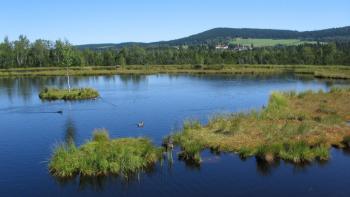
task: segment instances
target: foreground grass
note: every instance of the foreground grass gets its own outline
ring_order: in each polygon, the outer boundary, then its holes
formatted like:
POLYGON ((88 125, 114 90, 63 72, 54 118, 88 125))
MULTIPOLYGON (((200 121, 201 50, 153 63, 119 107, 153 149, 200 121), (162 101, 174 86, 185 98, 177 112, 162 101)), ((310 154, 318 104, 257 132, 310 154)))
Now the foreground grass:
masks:
POLYGON ((75 175, 90 176, 94 176, 112 174, 121 175, 125 177, 131 174, 142 170, 152 165, 161 158, 161 150, 153 146, 149 140, 144 138, 128 138, 110 139, 107 131, 102 129, 94 131, 92 140, 77 148, 74 144, 62 144, 56 147, 49 164, 49 170, 54 176, 61 177, 71 177, 75 175))
MULTIPOLYGON (((71 75, 79 76, 98 75, 132 74, 158 74, 162 73, 177 74, 239 74, 262 75, 276 74, 289 72, 290 73, 308 75, 321 78, 350 79, 350 66, 327 66, 305 65, 228 65, 223 65, 152 65, 148 66, 142 65, 130 65, 118 68, 102 66, 90 67, 71 67, 69 73, 71 75)), ((57 67, 49 67, 45 68, 22 68, 0 69, 0 77, 9 77, 32 76, 64 76, 67 72, 65 68, 57 67)))
POLYGON ((48 88, 44 88, 39 94, 39 98, 43 100, 76 100, 91 99, 96 98, 100 95, 99 94, 95 89, 89 88, 74 88, 70 90, 66 89, 48 88))
POLYGON ((269 162, 279 158, 296 163, 307 162, 317 159, 326 161, 329 157, 329 149, 332 145, 341 146, 350 146, 350 126, 346 124, 346 120, 350 120, 350 89, 334 89, 326 93, 321 91, 317 92, 306 91, 298 94, 294 92, 282 93, 275 92, 271 96, 267 107, 258 112, 254 111, 247 113, 242 113, 227 115, 219 115, 212 118, 207 125, 202 125, 196 121, 187 121, 184 125, 183 130, 172 135, 175 144, 179 145, 182 150, 180 157, 190 161, 200 162, 200 152, 207 147, 214 151, 234 152, 239 154, 243 157, 256 156, 269 162))

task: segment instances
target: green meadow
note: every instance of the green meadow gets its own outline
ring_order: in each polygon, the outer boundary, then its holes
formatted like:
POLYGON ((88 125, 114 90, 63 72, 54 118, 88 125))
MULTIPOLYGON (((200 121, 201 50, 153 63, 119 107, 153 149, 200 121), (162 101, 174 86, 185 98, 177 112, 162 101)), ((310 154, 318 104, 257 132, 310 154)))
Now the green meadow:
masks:
POLYGON ((265 47, 281 45, 288 46, 294 46, 304 44, 314 44, 317 42, 311 41, 305 41, 298 39, 258 39, 246 38, 248 39, 242 38, 237 38, 233 39, 229 42, 230 44, 246 46, 251 46, 253 45, 255 47, 265 47))

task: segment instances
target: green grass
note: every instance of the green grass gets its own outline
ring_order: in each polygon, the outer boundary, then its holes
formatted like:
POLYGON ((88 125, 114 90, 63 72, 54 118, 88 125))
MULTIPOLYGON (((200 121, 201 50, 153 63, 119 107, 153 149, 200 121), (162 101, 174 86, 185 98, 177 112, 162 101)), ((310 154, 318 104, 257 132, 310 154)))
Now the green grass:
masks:
POLYGON ((99 96, 99 92, 98 94, 97 90, 90 88, 74 88, 70 90, 66 89, 48 88, 44 88, 39 94, 39 98, 43 100, 76 100, 91 99, 96 98, 99 96))
POLYGON ((266 47, 279 45, 292 46, 304 44, 308 43, 309 44, 314 44, 317 42, 311 41, 304 41, 297 39, 257 39, 249 38, 245 39, 241 38, 237 38, 233 39, 228 43, 236 45, 249 46, 253 45, 255 47, 266 47))
POLYGON ((241 157, 256 156, 268 161, 272 161, 277 158, 296 163, 309 162, 315 159, 322 160, 327 160, 329 157, 329 148, 333 145, 342 146, 350 144, 350 125, 346 125, 346 121, 350 119, 350 89, 341 89, 335 88, 328 92, 319 91, 317 92, 308 91, 300 93, 292 92, 283 93, 275 92, 271 94, 267 107, 259 111, 253 111, 245 113, 241 113, 221 115, 217 115, 210 119, 207 125, 202 125, 195 121, 185 123, 183 129, 179 132, 172 135, 175 144, 181 147, 182 152, 180 156, 185 159, 192 160, 196 162, 200 162, 200 152, 204 149, 209 148, 216 151, 233 152, 238 153, 241 157))
MULTIPOLYGON (((102 66, 88 67, 71 67, 69 73, 70 75, 75 76, 107 75, 126 74, 159 74, 163 73, 172 74, 220 74, 243 75, 271 75, 283 73, 291 73, 311 76, 319 78, 346 79, 350 79, 350 66, 336 66, 298 65, 227 65, 222 64, 216 65, 201 65, 200 69, 192 65, 150 65, 146 66, 142 65, 130 65, 119 68, 102 66)), ((42 68, 22 68, 0 69, 0 77, 16 77, 31 76, 29 77, 38 76, 64 76, 67 72, 65 68, 57 67, 46 67, 42 68)))
MULTIPOLYGON (((193 162, 199 163, 201 160, 199 152, 204 148, 198 141, 187 138, 183 136, 185 135, 175 135, 171 137, 174 139, 174 143, 181 146, 181 151, 179 155, 179 157, 185 160, 195 161, 193 162)), ((201 128, 201 126, 199 122, 195 120, 186 120, 184 124, 183 129, 184 133, 188 131, 193 129, 197 129, 201 128)))
POLYGON ((54 150, 49 165, 49 170, 54 176, 61 177, 72 177, 76 175, 89 176, 94 176, 112 174, 120 175, 127 178, 129 175, 143 170, 155 164, 161 157, 161 149, 154 146, 151 141, 145 138, 128 138, 110 139, 107 131, 103 129, 101 130, 95 130, 93 134, 92 140, 87 142, 79 147, 77 147, 73 144, 59 144, 54 150))

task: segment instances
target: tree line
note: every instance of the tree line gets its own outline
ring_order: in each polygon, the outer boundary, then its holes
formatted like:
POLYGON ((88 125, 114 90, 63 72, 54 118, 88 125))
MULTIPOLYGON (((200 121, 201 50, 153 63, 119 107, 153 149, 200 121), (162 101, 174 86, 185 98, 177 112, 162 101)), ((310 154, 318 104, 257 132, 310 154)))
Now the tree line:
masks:
POLYGON ((252 50, 237 51, 231 50, 216 50, 214 45, 181 46, 179 47, 145 47, 133 46, 116 49, 111 48, 102 50, 80 49, 71 45, 68 41, 56 40, 55 42, 39 39, 31 43, 26 36, 19 36, 18 40, 10 41, 6 36, 0 44, 0 68, 32 67, 69 66, 102 66, 125 65, 155 65, 208 64, 282 64, 334 65, 350 65, 350 42, 340 42, 309 44, 294 46, 283 46, 256 48, 252 50))

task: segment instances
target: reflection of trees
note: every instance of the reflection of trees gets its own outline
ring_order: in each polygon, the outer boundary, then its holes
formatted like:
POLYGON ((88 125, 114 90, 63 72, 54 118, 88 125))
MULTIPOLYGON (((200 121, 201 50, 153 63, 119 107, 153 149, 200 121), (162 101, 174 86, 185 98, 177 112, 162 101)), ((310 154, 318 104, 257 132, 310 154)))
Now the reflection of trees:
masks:
POLYGON ((12 78, 0 78, 0 88, 1 92, 0 92, 1 94, 0 95, 4 94, 3 93, 2 89, 3 90, 4 89, 6 90, 7 98, 8 96, 9 100, 12 100, 13 93, 13 89, 15 86, 15 80, 12 78))
POLYGON ((29 81, 25 78, 19 78, 18 81, 18 87, 19 89, 17 90, 20 96, 22 97, 23 101, 27 102, 30 101, 32 94, 32 90, 33 88, 29 81))
POLYGON ((76 137, 76 129, 75 124, 71 117, 68 117, 66 121, 65 125, 64 129, 65 127, 64 139, 67 144, 75 143, 76 137))
MULTIPOLYGON (((65 87, 66 85, 66 81, 64 77, 22 77, 18 78, 0 78, 0 90, 1 95, 6 94, 10 101, 13 97, 15 95, 19 97, 24 101, 26 102, 30 100, 32 98, 33 94, 38 92, 43 88, 48 86, 61 87, 65 87)), ((72 77, 72 79, 71 84, 76 86, 80 81, 79 77, 72 77)))
POLYGON ((126 85, 129 83, 132 83, 133 85, 137 85, 141 83, 141 82, 145 82, 147 78, 147 76, 146 75, 128 74, 126 75, 119 75, 120 80, 126 85))
MULTIPOLYGON (((16 96, 26 102, 30 101, 34 94, 37 94, 42 88, 47 87, 51 87, 66 88, 67 84, 66 78, 61 76, 50 76, 46 77, 30 77, 8 78, 0 78, 0 94, 3 95, 3 94, 7 96, 10 101, 16 96)), ((131 83, 132 85, 136 85, 140 84, 145 81, 146 81, 147 77, 146 75, 121 75, 119 76, 103 76, 102 80, 106 83, 115 83, 117 77, 119 77, 121 81, 125 84, 131 83)), ((70 77, 70 82, 73 87, 77 87, 81 83, 85 84, 92 83, 97 83, 101 76, 93 76, 87 77, 79 76, 70 77)))

